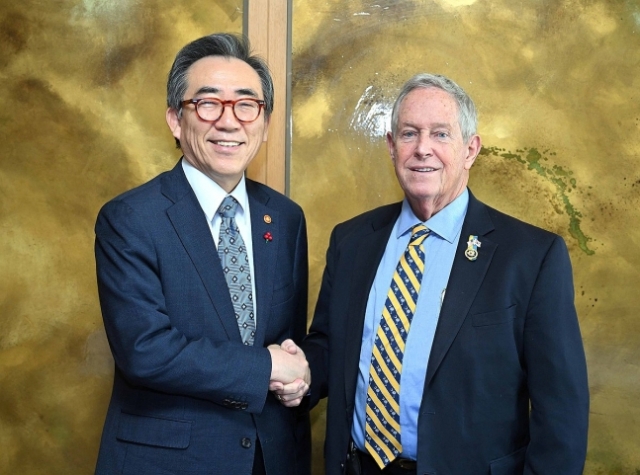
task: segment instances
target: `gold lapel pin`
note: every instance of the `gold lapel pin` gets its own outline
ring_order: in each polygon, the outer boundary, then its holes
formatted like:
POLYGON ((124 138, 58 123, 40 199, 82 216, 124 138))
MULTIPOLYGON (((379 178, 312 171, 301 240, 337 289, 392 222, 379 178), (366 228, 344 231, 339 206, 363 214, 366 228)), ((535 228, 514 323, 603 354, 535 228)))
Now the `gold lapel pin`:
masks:
POLYGON ((270 224, 272 221, 272 219, 270 215, 266 214, 263 218, 265 223, 270 224))
POLYGON ((479 236, 470 235, 467 244, 468 246, 465 252, 465 255, 469 261, 474 261, 478 258, 478 248, 481 247, 481 242, 476 238, 479 236))

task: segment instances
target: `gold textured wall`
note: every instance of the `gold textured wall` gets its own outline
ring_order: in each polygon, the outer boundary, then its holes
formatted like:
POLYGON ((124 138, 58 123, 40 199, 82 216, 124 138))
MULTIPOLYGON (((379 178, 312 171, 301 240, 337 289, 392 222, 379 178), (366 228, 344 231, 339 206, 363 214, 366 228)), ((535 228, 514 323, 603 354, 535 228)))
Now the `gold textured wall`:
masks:
POLYGON ((214 31, 242 31, 242 0, 182 0, 106 1, 102 0, 6 1, 0 2, 0 141, 3 145, 0 170, 0 474, 72 475, 93 473, 101 429, 111 389, 113 364, 105 336, 97 299, 93 250, 93 225, 100 206, 111 197, 172 166, 180 156, 164 119, 166 74, 178 49, 189 41, 214 31))
MULTIPOLYGON (((390 106, 403 82, 417 72, 436 72, 450 76, 468 91, 478 105, 484 149, 472 170, 471 187, 478 198, 504 211, 562 235, 568 243, 574 267, 577 306, 588 359, 592 403, 586 475, 637 475, 640 471, 640 291, 640 103, 640 2, 633 0, 328 0, 319 2, 293 0, 293 126, 290 194, 305 208, 309 222, 312 302, 317 295, 329 233, 335 224, 365 210, 401 198, 383 139, 390 106)), ((314 411, 315 474, 321 474, 324 413, 322 407, 314 411)))
MULTIPOLYGON (((401 197, 383 140, 389 106, 401 84, 412 74, 424 70, 448 74, 470 92, 479 107, 484 152, 472 170, 471 188, 478 197, 498 208, 565 236, 574 264, 576 299, 589 362, 592 408, 587 475, 636 475, 640 469, 640 363, 639 276, 640 254, 640 3, 636 0, 378 0, 293 0, 293 144, 290 181, 292 197, 306 209, 310 233, 311 301, 316 297, 329 233, 334 224, 360 212, 401 197)), ((4 146, 0 166, 0 474, 91 474, 111 386, 112 362, 103 329, 96 295, 93 256, 93 224, 99 207, 109 198, 172 166, 179 156, 164 121, 166 73, 179 46, 212 31, 242 31, 242 0, 69 0, 8 2, 0 2, 0 137, 4 146)), ((321 473, 324 414, 322 408, 314 411, 315 474, 321 473)))

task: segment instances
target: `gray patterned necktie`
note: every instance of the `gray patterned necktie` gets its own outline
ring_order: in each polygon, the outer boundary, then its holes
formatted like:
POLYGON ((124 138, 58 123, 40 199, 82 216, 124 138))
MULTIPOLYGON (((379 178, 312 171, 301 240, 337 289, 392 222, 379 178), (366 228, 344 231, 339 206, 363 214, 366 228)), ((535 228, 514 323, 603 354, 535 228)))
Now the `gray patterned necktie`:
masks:
POLYGON ((227 195, 217 211, 222 219, 220 229, 218 245, 218 252, 229 290, 242 340, 245 345, 253 345, 255 333, 255 321, 252 290, 250 269, 247 251, 235 220, 235 215, 238 203, 232 196, 227 195))

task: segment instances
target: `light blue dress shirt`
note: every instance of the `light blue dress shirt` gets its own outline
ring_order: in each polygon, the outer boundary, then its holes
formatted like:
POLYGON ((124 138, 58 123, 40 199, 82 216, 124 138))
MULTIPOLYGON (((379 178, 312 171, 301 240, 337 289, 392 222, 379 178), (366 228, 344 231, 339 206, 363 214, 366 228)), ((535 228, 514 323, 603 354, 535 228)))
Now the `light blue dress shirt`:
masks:
MULTIPOLYGON (((425 382, 427 366, 443 298, 453 262, 469 200, 468 192, 466 188, 459 197, 424 223, 432 231, 424 242, 425 266, 416 309, 407 339, 404 356, 400 387, 400 422, 403 451, 400 457, 417 460, 417 434, 419 413, 425 382)), ((410 240, 412 227, 420 222, 405 199, 402 205, 401 213, 393 228, 369 295, 366 310, 359 364, 352 437, 360 451, 365 451, 365 424, 366 394, 368 389, 372 350, 389 288, 396 267, 410 240)))

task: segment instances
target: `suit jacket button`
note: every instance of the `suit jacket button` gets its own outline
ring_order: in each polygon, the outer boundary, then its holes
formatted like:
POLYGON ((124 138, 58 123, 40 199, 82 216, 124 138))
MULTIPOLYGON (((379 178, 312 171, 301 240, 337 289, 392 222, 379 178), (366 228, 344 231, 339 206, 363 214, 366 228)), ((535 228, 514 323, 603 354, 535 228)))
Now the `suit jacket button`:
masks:
POLYGON ((250 438, 246 438, 246 437, 241 439, 241 446, 246 449, 251 448, 252 445, 251 440, 250 438))

